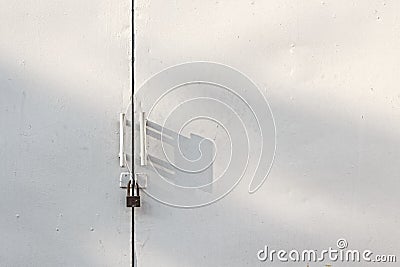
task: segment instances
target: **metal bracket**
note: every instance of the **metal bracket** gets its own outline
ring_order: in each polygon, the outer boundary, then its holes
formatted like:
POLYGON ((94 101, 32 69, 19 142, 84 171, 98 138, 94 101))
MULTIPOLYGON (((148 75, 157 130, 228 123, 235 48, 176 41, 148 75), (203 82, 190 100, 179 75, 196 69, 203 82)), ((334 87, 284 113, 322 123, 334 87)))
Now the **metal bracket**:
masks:
POLYGON ((125 149, 125 132, 126 118, 125 113, 120 113, 120 144, 119 151, 120 167, 125 167, 126 158, 125 149))
POLYGON ((136 173, 135 176, 135 180, 137 184, 137 185, 140 189, 144 189, 147 188, 147 179, 148 177, 146 173, 136 173))
POLYGON ((140 112, 139 115, 139 121, 140 141, 140 162, 141 166, 146 166, 147 164, 147 154, 146 135, 146 131, 147 121, 145 118, 145 114, 144 112, 140 112))
POLYGON ((131 173, 127 172, 122 172, 120 175, 119 183, 119 187, 123 189, 126 189, 127 187, 128 182, 131 180, 132 180, 132 176, 131 173))

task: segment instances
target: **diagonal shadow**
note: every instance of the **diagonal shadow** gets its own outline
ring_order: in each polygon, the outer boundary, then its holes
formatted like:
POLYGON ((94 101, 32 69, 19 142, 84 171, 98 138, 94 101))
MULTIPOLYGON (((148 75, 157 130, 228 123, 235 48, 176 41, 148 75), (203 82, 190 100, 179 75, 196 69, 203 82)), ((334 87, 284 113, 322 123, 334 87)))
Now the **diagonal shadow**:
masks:
POLYGON ((168 181, 176 185, 188 187, 199 187, 199 191, 212 192, 213 170, 214 144, 209 140, 196 134, 191 133, 189 138, 185 136, 160 125, 152 121, 147 121, 147 135, 152 138, 148 139, 149 153, 148 157, 154 172, 168 181))

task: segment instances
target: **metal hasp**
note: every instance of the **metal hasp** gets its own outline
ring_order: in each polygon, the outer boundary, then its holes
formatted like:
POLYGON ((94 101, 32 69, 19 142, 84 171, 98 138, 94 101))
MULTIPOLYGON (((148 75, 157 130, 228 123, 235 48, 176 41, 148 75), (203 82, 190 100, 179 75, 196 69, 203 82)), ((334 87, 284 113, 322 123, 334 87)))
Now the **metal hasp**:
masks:
POLYGON ((133 207, 131 208, 140 207, 141 205, 140 201, 139 188, 137 182, 135 182, 136 194, 137 195, 131 195, 130 188, 131 190, 132 181, 131 179, 128 183, 127 188, 126 205, 128 207, 133 207))

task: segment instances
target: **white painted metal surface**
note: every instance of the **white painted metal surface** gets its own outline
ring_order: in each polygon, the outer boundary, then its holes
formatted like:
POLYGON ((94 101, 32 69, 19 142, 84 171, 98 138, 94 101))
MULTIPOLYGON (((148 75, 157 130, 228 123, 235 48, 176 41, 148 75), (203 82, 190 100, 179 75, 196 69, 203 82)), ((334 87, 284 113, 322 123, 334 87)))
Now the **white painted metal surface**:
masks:
MULTIPOLYGON (((138 86, 153 74, 173 65, 195 60, 215 61, 232 66, 249 76, 265 93, 273 110, 277 128, 277 153, 275 163, 266 183, 253 195, 248 194, 248 183, 241 183, 228 196, 214 204, 200 209, 179 209, 166 206, 142 194, 142 207, 136 211, 136 244, 138 266, 266 266, 257 260, 257 252, 266 245, 276 249, 324 249, 335 244, 337 238, 346 238, 351 248, 370 249, 382 254, 400 252, 399 177, 400 98, 399 93, 400 74, 399 1, 183 1, 139 0, 136 7, 136 78, 138 86)), ((0 223, 0 266, 130 266, 130 210, 125 208, 125 192, 117 187, 120 170, 118 162, 119 130, 116 115, 128 106, 130 83, 130 1, 0 1, 0 223)), ((205 137, 215 138, 216 145, 224 145, 223 131, 209 125, 196 124, 182 133, 182 139, 189 147, 205 137)), ((148 188, 156 176, 138 165, 138 171, 148 173, 148 188)), ((195 160, 199 151, 183 147, 190 159, 195 160)), ((155 138, 149 136, 148 145, 153 149, 159 144, 155 138)), ((299 266, 295 264, 273 262, 267 266, 299 266)), ((219 149, 222 160, 228 150, 219 149)), ((346 263, 331 263, 335 266, 350 266, 346 263)), ((217 173, 223 163, 213 165, 217 173)), ((391 264, 371 264, 371 266, 387 266, 391 264)), ((210 173, 201 179, 214 178, 210 173)), ((180 176, 177 182, 187 182, 180 176)))
POLYGON ((118 112, 124 112, 129 102, 130 90, 130 59, 131 9, 130 1, 105 1, 101 0, 77 1, 55 1, 51 0, 33 1, 3 1, 0 6, 0 266, 130 266, 130 247, 131 211, 125 207, 125 191, 118 188, 118 181, 121 171, 118 158, 119 146, 118 112))
MULTIPOLYGON (((338 238, 346 238, 351 249, 370 249, 380 254, 400 252, 399 179, 400 90, 399 31, 400 27, 399 2, 393 1, 152 1, 139 0, 137 4, 136 41, 136 80, 138 86, 151 76, 168 67, 185 62, 203 60, 227 64, 245 73, 262 89, 269 101, 275 117, 277 130, 277 148, 276 161, 266 182, 255 194, 247 194, 248 183, 241 183, 228 196, 214 204, 200 209, 179 209, 166 206, 145 195, 142 199, 142 207, 136 213, 136 242, 138 266, 307 266, 307 263, 259 262, 256 253, 266 245, 276 249, 324 249, 335 245, 338 238)), ((191 133, 206 137, 216 137, 216 145, 224 144, 223 132, 205 124, 196 124, 182 134, 190 141, 191 133)), ((157 175, 151 170, 150 157, 147 168, 137 170, 149 173, 147 190, 157 189, 157 175)), ((159 143, 155 137, 148 137, 149 157, 159 143)), ((332 266, 353 266, 347 263, 331 262, 332 266)), ((165 115, 160 107, 157 119, 162 120, 165 115)), ((216 173, 223 163, 214 165, 216 173)), ((391 265, 375 263, 370 266, 386 266, 391 265)), ((325 264, 311 263, 311 267, 325 264)), ((362 262, 354 266, 366 266, 362 262)), ((222 154, 228 150, 218 149, 222 154)))

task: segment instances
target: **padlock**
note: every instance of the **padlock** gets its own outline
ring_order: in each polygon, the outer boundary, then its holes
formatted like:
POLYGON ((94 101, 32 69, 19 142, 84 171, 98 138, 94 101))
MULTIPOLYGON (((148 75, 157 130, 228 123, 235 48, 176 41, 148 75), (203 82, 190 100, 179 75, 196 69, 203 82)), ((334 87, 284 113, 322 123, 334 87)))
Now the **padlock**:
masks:
POLYGON ((140 207, 140 202, 139 187, 136 181, 135 182, 136 191, 136 195, 131 196, 130 191, 131 186, 132 182, 132 180, 131 179, 128 183, 127 188, 126 205, 128 207, 136 208, 134 207, 140 207))
POLYGON ((140 196, 127 196, 126 199, 126 206, 129 207, 140 207, 140 196))

